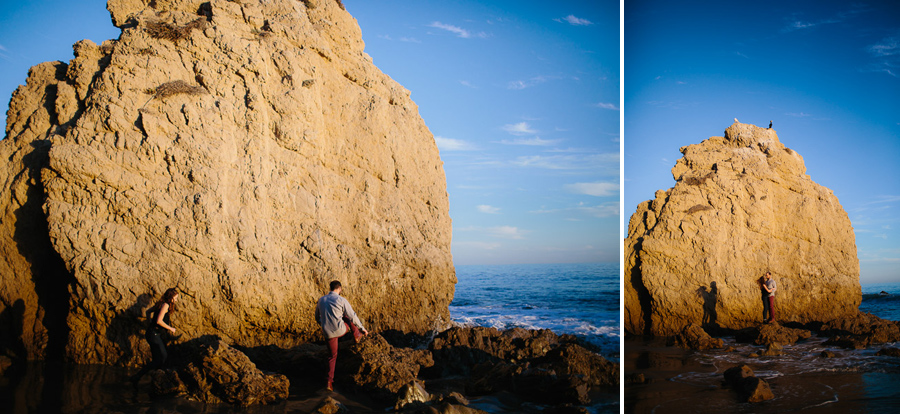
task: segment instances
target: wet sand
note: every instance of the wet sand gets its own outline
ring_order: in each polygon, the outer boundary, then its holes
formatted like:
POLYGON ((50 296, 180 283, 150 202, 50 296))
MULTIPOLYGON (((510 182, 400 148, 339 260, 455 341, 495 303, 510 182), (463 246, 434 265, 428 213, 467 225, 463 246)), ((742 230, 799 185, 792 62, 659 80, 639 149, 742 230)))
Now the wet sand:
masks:
POLYGON ((626 413, 766 413, 770 412, 829 413, 900 413, 900 358, 873 355, 882 347, 875 347, 863 350, 848 350, 823 346, 824 339, 815 337, 791 346, 785 346, 783 355, 772 357, 748 357, 750 353, 763 351, 764 347, 737 343, 731 338, 725 338, 725 346, 733 346, 737 351, 727 353, 723 350, 693 351, 675 347, 666 347, 664 340, 626 339, 623 360, 626 381, 624 406, 626 413), (741 403, 736 392, 723 386, 725 369, 742 364, 750 366, 758 377, 767 381, 776 399, 758 403, 741 403), (643 384, 629 384, 628 376, 635 373, 644 375, 650 382, 643 384), (824 358, 819 355, 825 349, 838 355, 834 358, 824 358))
MULTIPOLYGON (((149 387, 148 377, 144 379, 137 390, 127 381, 128 375, 134 373, 136 369, 95 365, 67 365, 36 362, 31 362, 13 367, 0 377, 0 412, 7 414, 56 413, 120 413, 124 414, 165 413, 202 413, 217 414, 246 413, 250 414, 277 413, 308 413, 314 411, 324 399, 330 396, 345 405, 355 414, 385 413, 387 407, 370 399, 365 395, 336 387, 335 392, 328 392, 323 389, 312 391, 308 384, 292 383, 289 398, 279 403, 265 406, 239 407, 223 404, 206 404, 179 397, 173 398, 151 398, 148 393, 149 387)), ((541 413, 546 407, 525 402, 510 393, 501 393, 471 399, 469 407, 493 413, 541 413)), ((594 404, 587 409, 593 413, 619 413, 618 393, 610 390, 593 394, 594 404)), ((426 383, 426 388, 431 392, 457 389, 462 383, 451 379, 426 383)))

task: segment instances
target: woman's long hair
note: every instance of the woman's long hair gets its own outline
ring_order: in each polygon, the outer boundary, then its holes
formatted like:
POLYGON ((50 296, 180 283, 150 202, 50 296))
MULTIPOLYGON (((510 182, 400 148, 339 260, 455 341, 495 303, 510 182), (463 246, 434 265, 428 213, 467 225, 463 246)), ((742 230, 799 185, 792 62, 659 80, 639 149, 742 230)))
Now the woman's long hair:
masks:
POLYGON ((176 305, 173 300, 175 296, 180 292, 175 288, 168 288, 162 296, 150 310, 150 311, 155 313, 159 311, 163 303, 167 303, 169 306, 168 312, 174 312, 176 309, 176 305))

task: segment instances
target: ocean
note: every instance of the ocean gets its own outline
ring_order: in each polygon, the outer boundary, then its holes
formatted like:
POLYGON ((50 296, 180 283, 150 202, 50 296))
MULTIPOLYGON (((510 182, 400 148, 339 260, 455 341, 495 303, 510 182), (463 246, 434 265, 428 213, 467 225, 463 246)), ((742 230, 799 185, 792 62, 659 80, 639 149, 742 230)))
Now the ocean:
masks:
POLYGON ((463 266, 456 267, 458 281, 454 298, 449 308, 453 321, 459 324, 492 327, 503 329, 518 327, 529 329, 549 329, 558 334, 572 334, 600 347, 607 359, 619 361, 620 326, 619 264, 550 264, 463 266))
POLYGON ((862 284, 862 301, 860 307, 860 311, 870 313, 887 320, 900 321, 900 283, 883 283, 881 284, 862 284))

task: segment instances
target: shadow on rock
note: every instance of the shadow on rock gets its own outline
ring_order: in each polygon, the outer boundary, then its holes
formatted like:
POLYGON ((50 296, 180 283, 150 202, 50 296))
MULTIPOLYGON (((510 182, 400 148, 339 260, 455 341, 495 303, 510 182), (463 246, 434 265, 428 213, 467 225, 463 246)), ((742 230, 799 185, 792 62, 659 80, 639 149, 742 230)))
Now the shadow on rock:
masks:
POLYGON ((258 404, 266 404, 286 399, 288 395, 289 381, 284 375, 262 373, 246 355, 228 345, 216 336, 207 335, 172 347, 173 359, 172 363, 173 369, 159 370, 151 372, 151 396, 187 395, 205 403, 228 403, 243 406, 258 404))

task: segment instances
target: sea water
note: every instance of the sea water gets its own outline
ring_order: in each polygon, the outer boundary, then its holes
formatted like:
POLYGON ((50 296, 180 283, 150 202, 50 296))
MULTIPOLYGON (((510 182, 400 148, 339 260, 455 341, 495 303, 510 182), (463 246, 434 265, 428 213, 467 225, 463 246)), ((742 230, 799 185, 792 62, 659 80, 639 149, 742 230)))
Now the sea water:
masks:
POLYGON ((860 307, 860 311, 870 313, 883 319, 895 321, 900 321, 900 283, 884 283, 880 284, 862 284, 862 301, 860 307))
POLYGON ((476 265, 456 266, 457 282, 454 299, 449 306, 452 320, 458 324, 492 327, 503 329, 518 327, 530 329, 549 329, 558 334, 572 334, 601 347, 606 358, 618 360, 620 331, 619 312, 620 307, 619 266, 615 264, 476 265))

